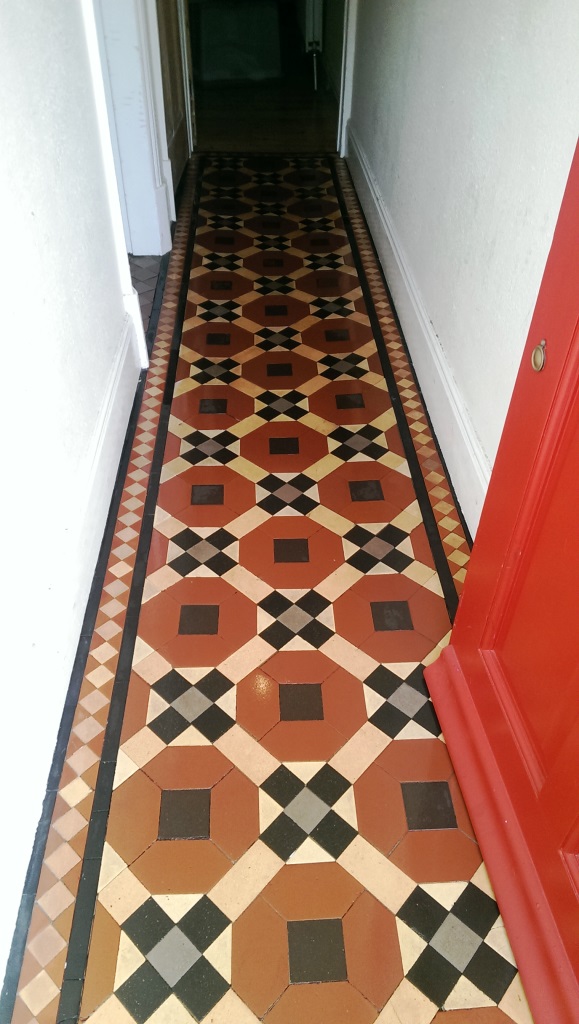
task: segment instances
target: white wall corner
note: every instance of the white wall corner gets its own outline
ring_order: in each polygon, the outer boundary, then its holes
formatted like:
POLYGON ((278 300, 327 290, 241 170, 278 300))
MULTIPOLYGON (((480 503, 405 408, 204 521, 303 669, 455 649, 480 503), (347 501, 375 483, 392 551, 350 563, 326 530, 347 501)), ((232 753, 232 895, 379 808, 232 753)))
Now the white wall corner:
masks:
POLYGON ((490 478, 491 467, 475 431, 472 421, 445 355, 444 349, 434 329, 413 274, 398 238, 394 223, 382 196, 366 154, 352 127, 348 125, 347 155, 349 167, 387 279, 428 411, 460 505, 471 534, 476 532, 490 478))

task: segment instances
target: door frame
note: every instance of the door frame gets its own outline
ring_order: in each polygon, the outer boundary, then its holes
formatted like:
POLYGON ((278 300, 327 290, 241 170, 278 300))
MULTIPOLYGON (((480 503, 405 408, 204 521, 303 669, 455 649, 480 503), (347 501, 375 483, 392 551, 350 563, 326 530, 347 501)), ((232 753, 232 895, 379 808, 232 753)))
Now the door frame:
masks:
MULTIPOLYGON (((577 884, 573 870, 541 811, 542 772, 526 724, 500 668, 493 644, 503 620, 509 621, 509 602, 520 582, 519 569, 533 539, 542 502, 548 502, 554 467, 579 401, 576 382, 579 371, 579 304, 577 300, 576 271, 579 254, 579 146, 571 169, 503 433, 449 646, 424 674, 471 815, 537 1024, 572 1024, 579 1004, 579 984, 568 920, 557 920, 577 884), (546 339, 544 370, 533 374, 531 358, 542 339, 546 339)), ((570 804, 577 798, 578 778, 565 778, 570 804)), ((564 748, 577 743, 577 734, 570 732, 564 748)), ((556 566, 546 585, 556 590, 556 566)))
POLYGON ((351 114, 353 97, 357 23, 359 0, 345 0, 342 61, 341 84, 336 147, 340 157, 345 157, 347 153, 348 125, 351 114))

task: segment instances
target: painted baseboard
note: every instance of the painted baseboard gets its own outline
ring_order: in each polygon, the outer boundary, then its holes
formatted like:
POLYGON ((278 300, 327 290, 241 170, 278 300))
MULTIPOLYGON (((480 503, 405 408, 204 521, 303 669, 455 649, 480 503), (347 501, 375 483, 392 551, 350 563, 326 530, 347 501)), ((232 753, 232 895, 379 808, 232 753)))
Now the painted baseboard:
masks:
POLYGON ((443 347, 433 328, 411 268, 399 241, 393 220, 380 191, 366 154, 350 123, 348 129, 347 161, 391 291, 417 376, 449 474, 470 531, 475 534, 490 479, 490 467, 446 358, 443 347))

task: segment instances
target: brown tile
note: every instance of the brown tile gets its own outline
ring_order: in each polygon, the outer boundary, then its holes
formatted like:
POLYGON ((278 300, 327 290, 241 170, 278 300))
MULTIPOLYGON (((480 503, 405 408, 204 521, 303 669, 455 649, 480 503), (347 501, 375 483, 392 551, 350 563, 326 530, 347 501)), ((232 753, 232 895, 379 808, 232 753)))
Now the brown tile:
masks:
POLYGON ((287 986, 289 982, 287 923, 262 898, 258 898, 238 919, 233 926, 232 970, 232 987, 256 1015, 261 1017, 270 1008, 287 986))
POLYGON ((269 1024, 293 1024, 297 1021, 306 1021, 310 1024, 349 1024, 354 1021, 358 1024, 371 1024, 376 1020, 377 1014, 376 1009, 355 989, 347 981, 321 984, 293 985, 288 987, 278 1002, 263 1019, 269 1024))
POLYGON ((285 920, 309 920, 342 917, 362 891, 363 887, 337 864, 333 863, 319 864, 288 865, 282 869, 263 891, 263 897, 285 920))
POLYGON ((363 892, 344 917, 343 923, 346 948, 348 976, 349 981, 379 1010, 383 1007, 402 980, 404 974, 398 940, 395 916, 368 892, 363 892))
POLYGON ((90 949, 83 991, 81 1010, 81 1018, 88 1017, 113 991, 120 937, 120 927, 97 900, 91 938, 90 949))
POLYGON ((273 421, 242 437, 240 443, 240 455, 270 473, 298 473, 304 471, 310 466, 328 454, 327 439, 321 434, 298 422, 273 421), (297 454, 271 454, 269 443, 272 438, 298 438, 299 450, 297 454))
POLYGON ((475 842, 458 830, 443 830, 415 831, 407 833, 389 857, 392 862, 417 882, 435 882, 460 881, 470 879, 481 863, 482 859, 479 849, 475 842))
POLYGON ((233 765, 215 747, 208 747, 170 747, 163 750, 145 766, 144 772, 161 790, 186 789, 208 789, 212 787, 230 771, 233 765))
POLYGON ((433 1024, 512 1024, 512 1020, 501 1010, 497 1007, 482 1007, 473 1009, 457 1010, 451 1010, 438 1013, 433 1020, 433 1024))
POLYGON ((211 816, 211 838, 227 855, 232 861, 236 861, 259 838, 259 818, 258 789, 250 780, 237 769, 232 769, 215 787, 212 793, 211 816))
POLYGON ((195 891, 207 892, 231 867, 231 862, 225 855, 211 840, 175 840, 153 843, 131 866, 132 872, 151 893, 182 893, 190 891, 194 879, 195 891))
POLYGON ((354 785, 354 789, 359 833, 385 855, 389 855, 399 841, 408 832, 408 827, 399 783, 373 764, 364 773, 354 785), (388 813, 383 812, 387 806, 388 813))
POLYGON ((376 764, 398 781, 421 781, 449 779, 453 771, 447 749, 444 743, 436 739, 428 740, 394 740, 389 745, 376 759, 376 764))
POLYGON ((130 865, 140 853, 157 840, 161 799, 161 789, 142 772, 136 772, 113 793, 106 839, 116 852, 130 865))

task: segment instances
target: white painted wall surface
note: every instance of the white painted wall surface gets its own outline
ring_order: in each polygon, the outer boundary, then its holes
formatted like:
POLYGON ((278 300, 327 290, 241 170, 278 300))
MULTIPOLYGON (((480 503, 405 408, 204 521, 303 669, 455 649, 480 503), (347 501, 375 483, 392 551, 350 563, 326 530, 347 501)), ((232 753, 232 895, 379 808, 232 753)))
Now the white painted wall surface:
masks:
POLYGON ((349 137, 351 166, 371 222, 434 425, 471 530, 476 528, 553 232, 576 141, 579 124, 579 4, 573 0, 403 0, 364 0, 359 7, 354 95, 349 137))
POLYGON ((2 226, 0 292, 3 390, 0 432, 2 476, 2 712, 0 716, 1 814, 5 826, 0 897, 0 975, 6 961, 79 634, 141 362, 142 326, 131 317, 135 309, 123 248, 122 228, 104 112, 104 96, 94 79, 96 40, 90 0, 72 4, 56 0, 0 0, 0 222, 2 226))

